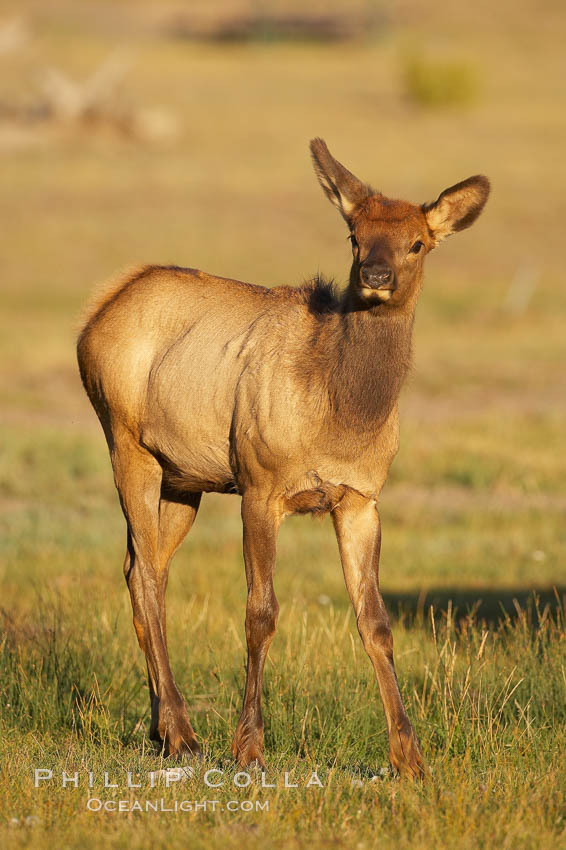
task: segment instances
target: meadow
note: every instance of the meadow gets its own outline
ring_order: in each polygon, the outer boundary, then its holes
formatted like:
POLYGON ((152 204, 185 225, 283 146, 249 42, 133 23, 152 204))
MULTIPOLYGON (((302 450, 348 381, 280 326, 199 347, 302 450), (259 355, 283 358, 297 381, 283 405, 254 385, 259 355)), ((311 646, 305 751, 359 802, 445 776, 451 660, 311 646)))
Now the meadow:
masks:
MULTIPOLYGON (((34 104, 41 75, 54 66, 82 80, 113 55, 129 54, 121 97, 129 110, 153 109, 162 131, 139 138, 107 122, 55 118, 27 124, 0 110, 1 299, 0 326, 0 583, 0 840, 2 847, 274 847, 529 848, 566 846, 566 698, 564 597, 566 593, 566 457, 562 449, 566 419, 566 290, 564 274, 566 99, 564 91, 566 18, 558 2, 422 8, 409 0, 384 17, 383 31, 343 44, 255 41, 243 44, 196 43, 164 34, 149 3, 54 4, 50 12, 31 0, 23 6, 30 35, 17 50, 1 53, 0 104, 34 104), (95 285, 125 266, 142 262, 173 263, 268 285, 296 283, 319 271, 346 282, 350 256, 344 225, 319 190, 308 158, 308 139, 323 136, 337 159, 387 194, 424 202, 470 174, 485 172, 493 182, 493 195, 475 228, 446 242, 429 259, 416 323, 413 370, 401 398, 401 448, 381 498, 383 533, 381 584, 392 620, 400 688, 432 773, 424 785, 401 782, 387 772, 386 728, 379 695, 350 610, 330 521, 292 518, 281 529, 275 586, 282 613, 265 672, 264 705, 269 790, 255 774, 249 787, 237 787, 229 751, 245 678, 245 589, 238 497, 208 495, 173 565, 167 598, 171 663, 205 753, 187 782, 136 791, 126 787, 127 771, 144 776, 169 766, 150 746, 145 663, 136 643, 122 567, 126 535, 102 432, 80 384, 73 347, 81 313, 95 285), (475 81, 475 97, 446 105, 413 101, 407 88, 407 56, 461 63, 475 81), (216 810, 133 813, 87 811, 88 798, 105 799, 219 800, 216 810), (34 789, 34 768, 52 768, 54 780, 34 789), (207 788, 205 770, 223 770, 224 786, 207 788), (79 789, 61 787, 61 771, 80 774, 79 789), (228 802, 250 800, 253 810, 229 810, 228 802), (314 770, 324 787, 305 785, 314 770), (103 788, 105 770, 118 789, 103 788)), ((15 7, 2 1, 0 13, 9 18, 15 7)))

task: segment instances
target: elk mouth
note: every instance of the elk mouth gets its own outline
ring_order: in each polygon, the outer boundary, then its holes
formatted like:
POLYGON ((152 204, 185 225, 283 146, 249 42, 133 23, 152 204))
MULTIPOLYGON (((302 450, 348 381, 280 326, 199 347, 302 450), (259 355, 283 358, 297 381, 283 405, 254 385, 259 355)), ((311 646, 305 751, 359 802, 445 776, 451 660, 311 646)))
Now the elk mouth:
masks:
POLYGON ((362 285, 360 292, 363 297, 369 300, 384 302, 389 301, 392 297, 396 287, 387 287, 383 286, 379 287, 370 287, 366 285, 362 285))

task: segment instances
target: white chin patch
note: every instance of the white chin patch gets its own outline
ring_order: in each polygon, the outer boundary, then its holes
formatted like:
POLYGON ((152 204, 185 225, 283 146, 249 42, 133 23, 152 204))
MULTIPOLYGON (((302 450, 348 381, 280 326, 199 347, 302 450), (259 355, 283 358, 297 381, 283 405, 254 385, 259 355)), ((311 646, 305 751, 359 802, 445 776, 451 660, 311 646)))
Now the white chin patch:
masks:
POLYGON ((365 299, 366 298, 370 300, 383 301, 387 301, 391 299, 393 292, 392 290, 381 289, 377 289, 366 287, 361 288, 361 293, 365 299))

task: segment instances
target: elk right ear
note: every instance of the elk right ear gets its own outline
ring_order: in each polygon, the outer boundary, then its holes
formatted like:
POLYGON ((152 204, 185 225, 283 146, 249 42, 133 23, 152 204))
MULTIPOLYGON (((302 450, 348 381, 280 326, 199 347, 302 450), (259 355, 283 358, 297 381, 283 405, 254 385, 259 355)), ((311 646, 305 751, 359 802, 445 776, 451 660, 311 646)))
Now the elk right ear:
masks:
POLYGON ((371 195, 372 191, 367 185, 363 183, 335 159, 331 155, 324 140, 316 138, 309 143, 315 172, 326 195, 348 223, 351 215, 356 205, 371 195))

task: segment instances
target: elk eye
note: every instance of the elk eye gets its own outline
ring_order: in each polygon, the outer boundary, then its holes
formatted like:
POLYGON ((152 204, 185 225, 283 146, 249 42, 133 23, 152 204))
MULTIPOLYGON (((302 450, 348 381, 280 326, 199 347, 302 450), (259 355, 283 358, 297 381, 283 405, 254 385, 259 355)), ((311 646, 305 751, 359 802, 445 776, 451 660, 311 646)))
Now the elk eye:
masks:
POLYGON ((423 247, 424 247, 424 243, 422 241, 418 240, 411 246, 410 253, 418 254, 423 247))

